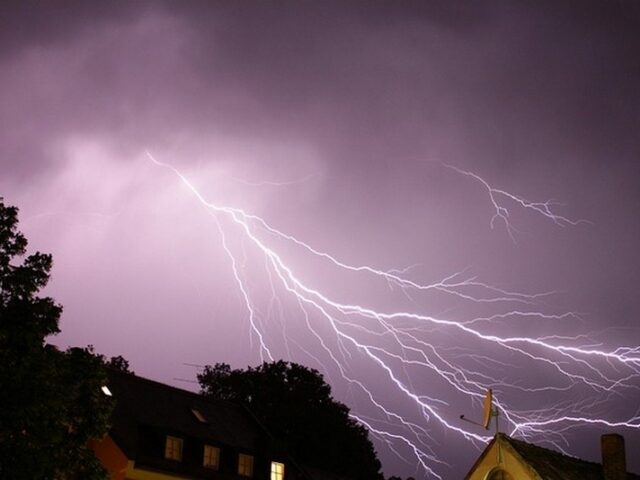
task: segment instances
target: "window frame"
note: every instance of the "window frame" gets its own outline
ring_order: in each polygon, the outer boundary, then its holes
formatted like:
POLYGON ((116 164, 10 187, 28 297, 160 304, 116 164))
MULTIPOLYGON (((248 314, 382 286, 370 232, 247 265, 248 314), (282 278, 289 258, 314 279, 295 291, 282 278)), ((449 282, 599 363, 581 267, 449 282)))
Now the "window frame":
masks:
POLYGON ((219 470, 220 466, 220 461, 221 451, 220 447, 208 444, 204 444, 203 449, 203 461, 202 463, 203 467, 213 470, 219 470), (209 458, 209 460, 214 457, 216 461, 215 464, 206 462, 209 458), (210 452, 216 452, 215 456, 213 457, 207 455, 208 450, 210 452))
POLYGON ((254 456, 250 454, 246 453, 238 453, 238 467, 237 471, 238 475, 243 476, 249 478, 253 478, 254 474, 254 456), (247 462, 243 462, 244 459, 247 462))
POLYGON ((270 472, 270 480, 284 480, 286 471, 284 462, 271 461, 270 472), (281 468, 279 472, 279 468, 281 468))
POLYGON ((487 474, 485 478, 487 480, 497 480, 497 475, 501 475, 502 476, 502 480, 513 480, 514 477, 505 469, 499 466, 491 469, 487 474))
POLYGON ((165 444, 164 457, 165 459, 174 461, 181 462, 183 458, 184 442, 183 438, 170 435, 165 435, 165 444))

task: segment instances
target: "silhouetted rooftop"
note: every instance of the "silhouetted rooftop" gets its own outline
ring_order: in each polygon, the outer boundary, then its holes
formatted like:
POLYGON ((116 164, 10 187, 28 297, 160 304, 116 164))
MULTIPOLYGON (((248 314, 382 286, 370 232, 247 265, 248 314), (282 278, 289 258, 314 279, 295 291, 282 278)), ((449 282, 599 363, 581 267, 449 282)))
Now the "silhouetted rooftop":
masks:
MULTIPOLYGON (((566 455, 556 451, 542 447, 520 440, 512 438, 504 434, 498 434, 507 444, 545 480, 603 480, 603 470, 601 464, 584 460, 566 455)), ((632 473, 627 473, 628 480, 640 480, 640 476, 632 473)))
POLYGON ((139 426, 143 425, 160 428, 167 431, 176 431, 186 435, 206 439, 241 449, 252 451, 256 449, 258 440, 263 433, 247 411, 240 405, 229 402, 207 399, 196 393, 177 388, 131 374, 115 371, 110 371, 108 386, 116 401, 111 436, 129 458, 135 458, 138 442, 139 426))

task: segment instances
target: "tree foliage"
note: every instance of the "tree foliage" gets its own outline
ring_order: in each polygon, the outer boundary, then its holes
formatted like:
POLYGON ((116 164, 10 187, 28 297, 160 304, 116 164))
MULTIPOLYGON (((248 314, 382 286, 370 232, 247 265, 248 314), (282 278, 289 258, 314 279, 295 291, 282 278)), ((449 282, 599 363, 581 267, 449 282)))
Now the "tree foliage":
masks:
POLYGON ((110 369, 126 373, 134 373, 130 368, 129 362, 124 358, 121 355, 111 357, 108 361, 105 359, 106 364, 110 369))
POLYGON ((88 446, 88 440, 102 437, 107 431, 112 406, 109 398, 102 393, 100 387, 106 383, 105 358, 94 353, 92 347, 74 348, 62 351, 46 343, 46 337, 59 333, 59 321, 62 309, 52 298, 40 295, 40 290, 48 283, 52 262, 52 256, 37 252, 25 257, 28 241, 18 230, 17 208, 5 205, 0 196, 0 478, 15 479, 59 479, 80 478, 93 480, 105 478, 106 473, 88 446))
POLYGON ((350 417, 348 407, 332 398, 331 388, 317 371, 298 364, 279 361, 245 369, 232 369, 229 365, 221 363, 206 367, 198 377, 204 395, 219 399, 243 402, 276 438, 285 444, 287 449, 297 461, 316 468, 341 474, 350 478, 368 480, 382 479, 380 465, 366 429, 350 417))

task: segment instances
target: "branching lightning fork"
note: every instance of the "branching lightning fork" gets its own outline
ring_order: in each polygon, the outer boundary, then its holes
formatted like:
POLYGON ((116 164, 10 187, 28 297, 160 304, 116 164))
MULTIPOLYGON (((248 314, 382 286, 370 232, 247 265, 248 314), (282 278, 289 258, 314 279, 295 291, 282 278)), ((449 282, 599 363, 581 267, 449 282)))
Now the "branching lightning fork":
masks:
MULTIPOLYGON (((408 269, 383 270, 370 265, 353 265, 275 228, 262 218, 235 207, 214 204, 206 200, 186 176, 172 166, 157 160, 147 152, 152 162, 173 172, 198 202, 213 217, 247 313, 251 334, 257 340, 260 358, 271 360, 276 356, 267 331, 268 318, 260 318, 247 277, 238 261, 236 250, 229 242, 228 229, 235 229, 262 258, 273 299, 277 292, 290 299, 300 313, 290 320, 302 325, 317 343, 317 352, 303 350, 325 371, 336 370, 352 391, 359 392, 368 412, 377 411, 377 418, 354 408, 353 417, 365 425, 373 435, 402 458, 401 450, 413 456, 425 476, 441 478, 443 466, 432 445, 435 430, 447 429, 474 443, 486 442, 487 437, 458 422, 458 411, 452 410, 445 398, 473 399, 479 404, 487 387, 495 389, 497 405, 510 432, 526 437, 552 433, 560 438, 568 429, 591 424, 640 430, 640 421, 637 416, 621 420, 607 420, 588 413, 596 406, 608 401, 611 393, 622 395, 639 388, 640 346, 612 348, 581 346, 585 336, 566 337, 550 333, 539 337, 499 335, 493 332, 496 321, 524 319, 543 322, 561 322, 577 315, 571 312, 549 314, 535 309, 537 300, 546 293, 536 295, 508 291, 456 273, 436 283, 421 283, 410 278, 408 269), (383 311, 368 305, 339 301, 317 287, 304 282, 273 244, 287 243, 335 269, 337 275, 361 274, 415 294, 430 293, 447 296, 459 302, 489 306, 495 312, 482 317, 453 320, 415 310, 383 311), (593 402, 555 403, 533 412, 522 410, 511 404, 512 394, 523 391, 543 395, 545 399, 557 394, 593 397, 593 402), (372 382, 358 377, 353 358, 364 359, 377 370, 376 384, 383 383, 393 395, 379 396, 372 382), (510 373, 516 360, 527 368, 534 365, 544 378, 523 380, 510 373), (429 379, 434 387, 428 394, 411 380, 416 376, 429 379), (411 405, 414 413, 401 412, 400 403, 411 405)), ((573 220, 553 212, 554 202, 529 202, 504 190, 496 189, 478 175, 449 165, 444 165, 457 173, 473 178, 485 187, 495 212, 490 225, 501 219, 512 239, 516 232, 509 221, 509 211, 501 201, 506 200, 542 216, 560 226, 576 225, 585 221, 573 220)))

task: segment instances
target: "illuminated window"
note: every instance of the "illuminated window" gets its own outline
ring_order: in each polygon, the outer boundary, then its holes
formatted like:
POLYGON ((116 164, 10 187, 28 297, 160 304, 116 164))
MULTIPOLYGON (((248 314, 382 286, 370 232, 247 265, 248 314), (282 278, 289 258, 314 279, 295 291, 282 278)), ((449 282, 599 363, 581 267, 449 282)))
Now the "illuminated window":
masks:
POLYGON ((487 478, 487 480, 513 480, 513 478, 509 473, 504 470, 500 469, 496 469, 491 472, 487 478))
POLYGON ((275 462, 271 462, 271 473, 270 480, 284 480, 284 476, 285 466, 283 463, 275 462))
POLYGON ((238 461, 238 474, 244 476, 249 477, 253 477, 253 466, 254 460, 253 456, 244 454, 239 454, 238 461))
POLYGON ((182 459, 183 439, 171 436, 167 436, 165 444, 165 458, 167 459, 181 461, 182 459))
POLYGON ((220 450, 218 447, 214 447, 209 445, 205 445, 204 448, 203 462, 203 466, 209 468, 217 470, 219 467, 220 454, 220 450))

